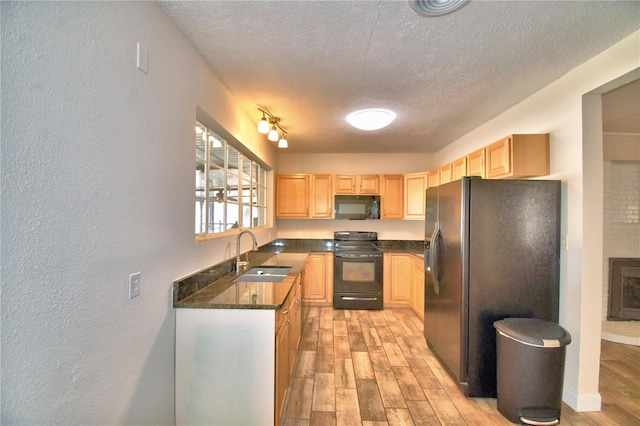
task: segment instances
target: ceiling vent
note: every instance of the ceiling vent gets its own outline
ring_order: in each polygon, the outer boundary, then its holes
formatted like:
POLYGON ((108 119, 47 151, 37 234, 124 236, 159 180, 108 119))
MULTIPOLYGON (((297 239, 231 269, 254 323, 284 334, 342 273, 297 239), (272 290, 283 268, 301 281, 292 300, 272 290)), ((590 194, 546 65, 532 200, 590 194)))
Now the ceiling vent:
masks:
POLYGON ((445 15, 453 12, 467 4, 471 0, 408 0, 409 8, 415 13, 420 16, 431 17, 436 17, 445 15))

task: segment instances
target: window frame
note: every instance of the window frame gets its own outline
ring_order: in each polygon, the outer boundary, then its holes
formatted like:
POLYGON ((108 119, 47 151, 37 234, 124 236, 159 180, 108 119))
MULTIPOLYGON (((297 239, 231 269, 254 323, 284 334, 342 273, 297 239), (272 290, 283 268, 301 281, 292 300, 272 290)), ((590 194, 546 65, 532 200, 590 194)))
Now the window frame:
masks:
POLYGON ((269 168, 215 121, 198 109, 196 116, 194 134, 196 152, 195 161, 196 170, 195 183, 195 193, 194 229, 196 242, 233 235, 244 229, 256 229, 268 227, 268 195, 269 185, 268 176, 269 168), (221 228, 216 231, 216 225, 212 225, 215 220, 221 221, 221 228), (198 128, 204 129, 202 133, 197 132, 198 128), (212 187, 214 179, 217 185, 212 187), (234 224, 229 222, 238 219, 234 224), (214 155, 213 149, 218 150, 214 155))

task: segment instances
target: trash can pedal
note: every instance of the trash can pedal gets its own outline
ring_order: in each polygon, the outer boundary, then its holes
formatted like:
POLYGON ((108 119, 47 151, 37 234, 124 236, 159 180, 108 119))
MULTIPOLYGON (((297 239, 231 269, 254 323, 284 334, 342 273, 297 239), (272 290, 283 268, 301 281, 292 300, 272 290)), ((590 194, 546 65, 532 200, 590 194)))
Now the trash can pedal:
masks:
POLYGON ((520 417, 520 421, 522 424, 538 426, 551 426, 555 425, 559 423, 558 419, 549 420, 535 419, 529 419, 524 417, 520 417))

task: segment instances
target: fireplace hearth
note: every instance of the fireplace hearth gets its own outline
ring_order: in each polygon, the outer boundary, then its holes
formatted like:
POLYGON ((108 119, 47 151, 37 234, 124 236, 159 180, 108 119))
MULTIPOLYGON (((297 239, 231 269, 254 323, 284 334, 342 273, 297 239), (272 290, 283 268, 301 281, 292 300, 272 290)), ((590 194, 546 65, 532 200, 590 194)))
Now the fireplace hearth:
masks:
POLYGON ((611 321, 619 321, 640 320, 640 258, 609 258, 609 282, 608 305, 607 319, 611 321))

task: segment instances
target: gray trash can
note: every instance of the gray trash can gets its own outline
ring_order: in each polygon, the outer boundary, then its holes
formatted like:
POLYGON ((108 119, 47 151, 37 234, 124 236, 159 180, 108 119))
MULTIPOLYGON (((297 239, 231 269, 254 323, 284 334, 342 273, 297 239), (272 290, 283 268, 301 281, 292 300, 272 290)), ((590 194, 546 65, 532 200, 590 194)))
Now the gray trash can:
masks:
POLYGON ((571 341, 571 336, 564 328, 552 322, 526 318, 508 318, 494 322, 497 334, 497 405, 499 412, 513 423, 535 425, 554 425, 560 422, 566 347, 571 341))

